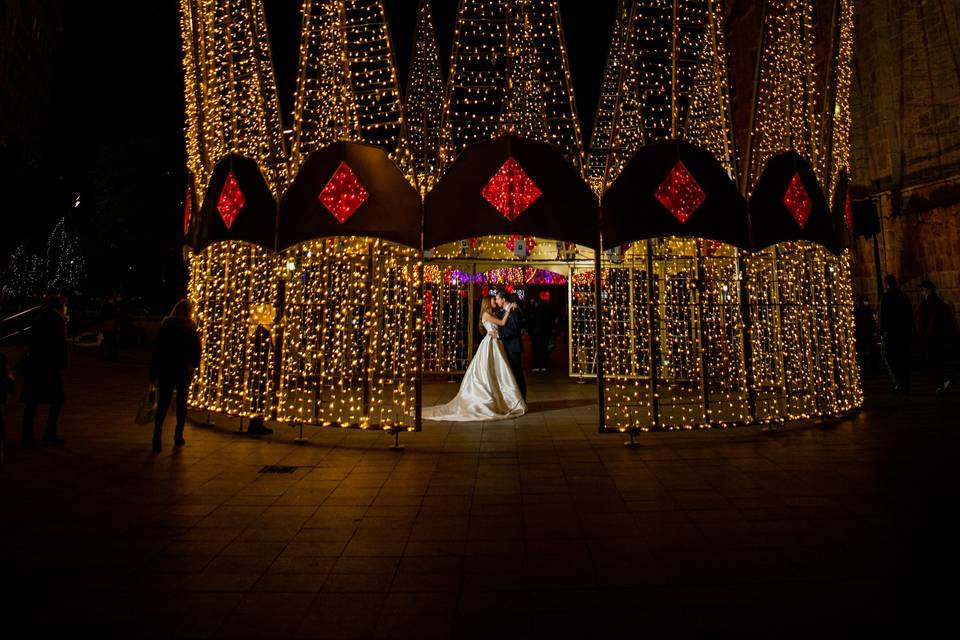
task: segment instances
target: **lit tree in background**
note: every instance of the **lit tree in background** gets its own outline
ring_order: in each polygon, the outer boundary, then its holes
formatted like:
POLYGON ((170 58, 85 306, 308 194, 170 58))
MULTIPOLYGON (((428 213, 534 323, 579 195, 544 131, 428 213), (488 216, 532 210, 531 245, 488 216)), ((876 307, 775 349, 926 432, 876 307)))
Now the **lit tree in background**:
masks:
POLYGON ((594 180, 598 179, 603 142, 614 151, 607 155, 606 185, 613 181, 631 155, 642 145, 674 139, 681 139, 710 150, 732 174, 735 164, 734 160, 726 51, 723 33, 723 4, 712 0, 637 0, 631 3, 622 42, 617 42, 615 25, 611 53, 619 46, 620 64, 608 61, 607 73, 612 76, 617 66, 620 72, 619 93, 610 126, 605 121, 610 118, 609 93, 613 80, 608 77, 598 112, 598 155, 593 164, 594 180))
POLYGON ((188 167, 201 187, 208 182, 213 166, 225 155, 233 153, 256 159, 273 191, 278 194, 285 181, 287 158, 270 46, 262 0, 181 0, 181 28, 183 40, 186 111, 186 134, 188 167))
POLYGON ((346 13, 344 0, 303 0, 299 70, 294 106, 294 120, 293 167, 292 176, 309 153, 334 142, 359 139, 360 131, 356 100, 351 86, 346 34, 346 13))
POLYGON ((430 189, 436 176, 436 161, 439 150, 443 103, 443 80, 434 22, 430 0, 421 0, 418 9, 418 15, 413 54, 410 65, 406 102, 409 140, 418 182, 425 191, 430 189))
MULTIPOLYGON (((581 137, 558 5, 555 0, 461 0, 458 11, 443 113, 442 140, 439 163, 441 171, 468 145, 494 137, 501 131, 501 122, 511 66, 511 42, 532 42, 537 57, 541 99, 533 102, 543 104, 549 141, 559 147, 577 168, 584 165, 581 137), (530 33, 511 38, 511 30, 525 30, 529 24, 530 33)), ((514 95, 510 98, 516 105, 521 96, 514 95)), ((524 113, 523 118, 533 118, 532 114, 524 113)))
POLYGON ((86 274, 86 265, 76 235, 67 229, 66 218, 61 218, 55 226, 47 240, 46 247, 46 274, 47 288, 76 293, 81 290, 86 274))
POLYGON ((3 299, 22 300, 38 293, 42 287, 43 276, 42 271, 42 262, 37 254, 28 251, 25 245, 21 244, 16 247, 10 255, 8 262, 3 272, 0 284, 0 295, 3 299))
POLYGON ((746 189, 751 193, 768 159, 776 154, 792 150, 810 162, 821 173, 821 151, 818 147, 819 125, 816 109, 816 92, 812 30, 813 0, 766 0, 763 37, 759 53, 759 89, 755 97, 754 120, 751 124, 746 189))

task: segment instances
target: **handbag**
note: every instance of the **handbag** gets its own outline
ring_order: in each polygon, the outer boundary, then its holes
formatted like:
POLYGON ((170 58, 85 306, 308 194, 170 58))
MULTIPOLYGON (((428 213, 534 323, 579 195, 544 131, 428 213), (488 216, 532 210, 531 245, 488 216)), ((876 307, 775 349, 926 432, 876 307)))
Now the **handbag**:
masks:
POLYGON ((138 424, 148 424, 153 422, 156 414, 158 399, 158 389, 156 385, 151 383, 148 388, 140 405, 136 414, 135 421, 138 424))

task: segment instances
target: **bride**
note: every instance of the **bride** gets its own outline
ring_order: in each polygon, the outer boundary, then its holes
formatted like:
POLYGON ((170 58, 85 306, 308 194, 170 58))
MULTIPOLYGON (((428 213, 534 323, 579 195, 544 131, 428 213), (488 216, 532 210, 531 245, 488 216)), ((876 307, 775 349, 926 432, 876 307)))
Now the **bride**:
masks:
POLYGON ((466 371, 456 397, 444 405, 423 408, 423 419, 451 421, 485 421, 515 418, 526 413, 527 407, 523 399, 498 334, 498 329, 504 326, 513 308, 509 304, 502 319, 495 317, 491 297, 483 297, 480 310, 481 327, 486 333, 466 371))

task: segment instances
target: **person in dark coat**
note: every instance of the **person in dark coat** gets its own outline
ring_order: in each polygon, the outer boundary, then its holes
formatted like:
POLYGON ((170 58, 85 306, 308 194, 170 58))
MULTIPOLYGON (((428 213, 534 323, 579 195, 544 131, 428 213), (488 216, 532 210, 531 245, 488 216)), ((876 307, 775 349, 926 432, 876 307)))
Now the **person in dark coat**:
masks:
POLYGON ((896 277, 888 274, 884 279, 886 290, 880 302, 879 317, 882 354, 893 384, 894 391, 900 393, 909 393, 910 387, 909 354, 910 341, 913 330, 913 318, 912 307, 908 297, 899 289, 896 277))
POLYGON ((876 349, 877 327, 876 319, 867 298, 862 297, 857 300, 854 312, 855 332, 855 344, 861 371, 877 369, 876 349))
POLYGON ((15 391, 15 382, 8 365, 8 360, 6 354, 0 352, 0 463, 2 463, 3 447, 6 437, 5 408, 9 396, 15 391))
POLYGON ((936 378, 936 394, 943 394, 952 383, 947 370, 947 361, 952 351, 957 334, 957 329, 952 311, 947 303, 937 295, 935 284, 928 280, 919 284, 924 299, 918 306, 916 314, 916 322, 918 334, 923 343, 928 363, 934 371, 936 378))
POLYGON ((534 299, 529 322, 528 332, 530 336, 533 353, 532 371, 547 372, 549 364, 550 350, 549 345, 553 335, 555 322, 553 313, 550 303, 534 299))
POLYGON ((119 307, 116 296, 112 295, 104 302, 100 315, 102 339, 100 346, 100 358, 107 360, 119 360, 120 355, 119 348, 119 307))
POLYGON ((58 294, 45 299, 44 307, 36 317, 31 328, 26 351, 18 367, 24 381, 21 397, 25 405, 23 417, 22 442, 25 447, 35 447, 37 443, 33 433, 36 410, 40 404, 49 404, 49 409, 43 441, 48 444, 63 444, 64 440, 57 435, 58 419, 66 398, 62 373, 67 364, 66 299, 58 294))
POLYGON ((175 390, 177 398, 176 413, 175 445, 184 445, 183 431, 187 414, 188 391, 194 372, 200 361, 200 342, 197 326, 191 318, 192 312, 190 302, 184 299, 176 304, 168 317, 163 320, 157 338, 149 373, 150 381, 158 383, 158 403, 156 411, 152 446, 155 452, 160 452, 161 446, 162 427, 175 390))
POLYGON ((502 291, 497 294, 497 302, 500 308, 505 308, 508 303, 513 304, 513 309, 507 318, 507 322, 499 331, 499 336, 507 355, 511 369, 524 400, 526 400, 527 388, 522 366, 522 335, 523 319, 516 294, 506 294, 502 291))

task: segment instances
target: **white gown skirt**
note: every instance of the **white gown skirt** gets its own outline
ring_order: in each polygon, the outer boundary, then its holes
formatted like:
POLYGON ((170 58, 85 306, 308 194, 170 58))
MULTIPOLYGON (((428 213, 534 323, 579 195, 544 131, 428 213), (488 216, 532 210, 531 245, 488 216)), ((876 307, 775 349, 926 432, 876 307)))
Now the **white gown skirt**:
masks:
POLYGON ((481 342, 475 355, 467 369, 456 397, 446 404, 423 408, 422 418, 426 420, 447 421, 488 421, 515 418, 523 415, 528 410, 509 365, 508 359, 500 340, 486 336, 481 342))

